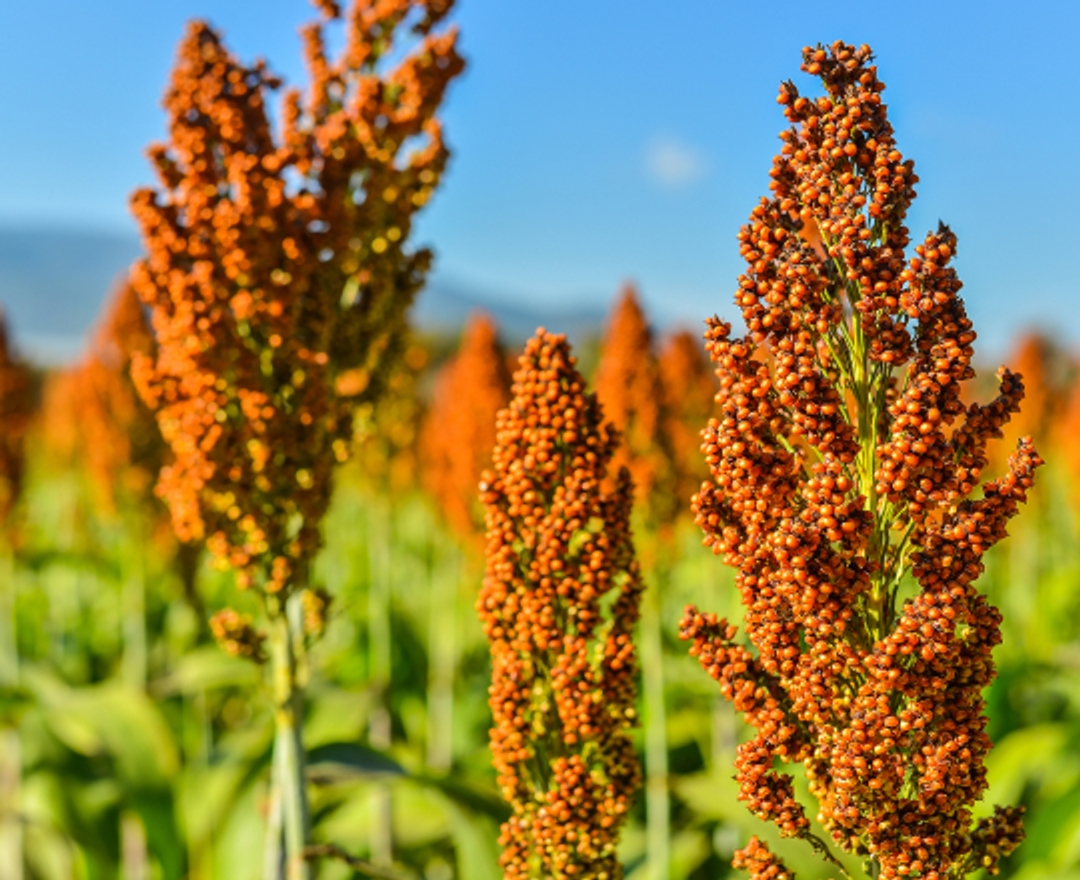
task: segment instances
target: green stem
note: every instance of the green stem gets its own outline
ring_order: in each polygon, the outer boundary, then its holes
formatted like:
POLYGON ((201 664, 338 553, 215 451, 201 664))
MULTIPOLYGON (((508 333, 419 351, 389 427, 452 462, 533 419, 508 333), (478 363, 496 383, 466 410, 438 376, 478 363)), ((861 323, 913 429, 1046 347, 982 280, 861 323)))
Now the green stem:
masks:
POLYGON ((3 877, 7 880, 20 880, 23 876, 22 836, 20 811, 21 747, 18 730, 10 727, 0 728, 0 863, 4 868, 3 877))
MULTIPOLYGON (((4 877, 10 880, 21 880, 23 875, 22 826, 20 814, 21 762, 21 746, 18 728, 5 725, 12 720, 7 718, 0 730, 0 865, 4 866, 4 877)), ((13 561, 2 535, 0 535, 0 688, 16 688, 19 682, 19 658, 17 644, 16 611, 16 587, 13 561)))
POLYGON ((145 829, 141 818, 136 812, 126 811, 121 815, 121 880, 149 880, 150 876, 149 856, 145 829))
POLYGON ((282 804, 281 788, 278 770, 279 759, 278 739, 275 737, 270 770, 270 778, 267 805, 267 822, 264 846, 264 880, 280 880, 284 867, 284 850, 282 804))
POLYGON ((464 555, 453 551, 453 564, 445 566, 444 573, 439 573, 433 557, 436 547, 432 542, 428 559, 429 597, 429 655, 427 707, 427 765, 434 771, 445 773, 452 769, 453 688, 456 663, 456 594, 460 579, 464 572, 464 555))
POLYGON ((818 854, 838 868, 842 875, 849 880, 853 880, 845 865, 833 854, 827 843, 815 834, 807 832, 803 836, 811 845, 818 854))
POLYGON ((304 853, 309 842, 310 824, 305 780, 304 755, 301 732, 303 704, 304 671, 302 667, 303 647, 303 622, 300 590, 288 598, 285 608, 272 600, 269 604, 271 653, 275 715, 274 769, 280 789, 281 812, 285 846, 285 880, 308 880, 311 875, 304 853))
MULTIPOLYGON (((377 516, 376 535, 369 534, 370 562, 371 566, 368 592, 369 659, 373 704, 369 722, 369 743, 375 748, 384 751, 392 746, 392 730, 389 697, 392 658, 391 641, 392 507, 377 516)), ((372 861, 382 867, 391 866, 393 859, 392 806, 390 787, 384 782, 376 782, 372 787, 370 849, 372 861)), ((369 525, 375 525, 369 516, 369 525)))
POLYGON ((143 561, 140 549, 129 545, 125 548, 122 590, 123 625, 123 652, 121 664, 122 676, 126 683, 138 690, 145 690, 147 681, 147 635, 143 561))
POLYGON ((667 880, 670 876, 670 802, 668 772, 668 758, 662 642, 661 604, 659 594, 662 580, 658 572, 655 585, 644 592, 642 614, 642 657, 646 766, 646 836, 648 875, 651 880, 667 880))

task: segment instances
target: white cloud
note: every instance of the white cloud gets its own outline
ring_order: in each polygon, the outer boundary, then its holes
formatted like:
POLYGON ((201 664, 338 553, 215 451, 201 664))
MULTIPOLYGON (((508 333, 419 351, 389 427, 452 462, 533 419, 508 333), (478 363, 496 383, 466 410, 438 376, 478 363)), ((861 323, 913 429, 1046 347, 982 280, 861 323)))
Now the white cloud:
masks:
POLYGON ((703 178, 707 170, 707 162, 699 151, 671 137, 661 137, 653 140, 648 146, 646 154, 646 161, 648 173, 653 180, 665 188, 675 189, 685 187, 703 178))

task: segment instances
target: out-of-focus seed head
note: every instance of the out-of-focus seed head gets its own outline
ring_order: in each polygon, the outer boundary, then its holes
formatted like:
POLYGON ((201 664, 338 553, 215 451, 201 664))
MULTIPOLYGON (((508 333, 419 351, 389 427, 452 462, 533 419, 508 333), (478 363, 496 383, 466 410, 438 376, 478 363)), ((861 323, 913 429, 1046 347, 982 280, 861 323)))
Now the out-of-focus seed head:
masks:
POLYGON ((422 474, 425 485, 438 504, 447 520, 462 537, 473 542, 482 536, 482 512, 477 500, 477 485, 483 470, 491 465, 491 454, 496 438, 496 414, 509 402, 511 379, 505 352, 499 342, 495 324, 486 315, 477 315, 469 321, 458 354, 445 364, 437 377, 432 400, 421 434, 422 474))
POLYGON ((514 378, 510 404, 499 412, 492 468, 481 477, 481 498, 487 514, 486 571, 477 609, 491 646, 493 667, 489 701, 494 719, 490 743, 500 786, 514 813, 502 830, 502 867, 508 880, 623 877, 616 851, 619 829, 626 820, 641 775, 630 734, 634 721, 636 657, 631 633, 637 619, 642 583, 629 528, 633 487, 624 468, 609 489, 609 470, 618 442, 617 432, 605 421, 596 397, 588 393, 565 338, 540 329, 526 346, 514 378))
POLYGON ((707 423, 714 410, 714 399, 718 388, 715 375, 709 367, 708 358, 703 355, 700 339, 685 330, 672 335, 661 349, 659 365, 676 477, 676 493, 681 511, 709 474, 708 466, 700 452, 702 426, 707 423))
POLYGON ((152 412, 137 394, 129 373, 134 355, 152 356, 156 347, 144 308, 132 286, 124 281, 112 295, 85 357, 76 366, 48 375, 43 394, 44 439, 55 457, 68 463, 79 462, 86 467, 98 509, 113 515, 128 508, 159 522, 166 510, 153 493, 154 482, 167 456, 167 448, 152 412))
POLYGON ((651 525, 667 526, 675 519, 681 506, 677 492, 677 478, 666 398, 651 333, 634 288, 628 285, 617 300, 605 333, 596 379, 596 393, 608 417, 621 434, 622 442, 616 452, 612 467, 613 474, 625 465, 633 477, 638 503, 651 525))
POLYGON ((33 393, 29 369, 17 358, 8 336, 8 330, 4 314, 0 309, 0 534, 4 542, 10 542, 13 536, 9 533, 11 516, 22 492, 25 466, 25 452, 24 445, 33 412, 33 393))

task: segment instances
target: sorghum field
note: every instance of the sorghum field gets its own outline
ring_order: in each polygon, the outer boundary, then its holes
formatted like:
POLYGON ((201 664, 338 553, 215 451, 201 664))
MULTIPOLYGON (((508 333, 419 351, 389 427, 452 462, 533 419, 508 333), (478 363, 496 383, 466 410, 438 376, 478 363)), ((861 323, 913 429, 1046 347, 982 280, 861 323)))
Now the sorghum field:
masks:
POLYGON ((657 332, 632 284, 616 294, 602 334, 569 342, 556 325, 513 339, 480 313, 457 336, 419 330, 410 319, 440 243, 421 243, 412 230, 447 169, 454 132, 443 130, 444 100, 465 66, 449 0, 323 0, 303 34, 308 81, 297 90, 239 56, 209 23, 193 22, 181 38, 165 94, 168 138, 147 148, 155 182, 130 197, 144 252, 109 295, 81 360, 61 369, 32 365, 0 326, 0 879, 289 880, 365 877, 437 880, 695 880, 1080 878, 1080 360, 1041 335, 1018 336, 1005 367, 982 356, 952 260, 963 244, 948 226, 908 230, 918 178, 881 96, 888 70, 864 45, 814 45, 777 73, 779 152, 737 238, 745 269, 695 331, 657 332), (344 20, 344 44, 323 38, 344 20))

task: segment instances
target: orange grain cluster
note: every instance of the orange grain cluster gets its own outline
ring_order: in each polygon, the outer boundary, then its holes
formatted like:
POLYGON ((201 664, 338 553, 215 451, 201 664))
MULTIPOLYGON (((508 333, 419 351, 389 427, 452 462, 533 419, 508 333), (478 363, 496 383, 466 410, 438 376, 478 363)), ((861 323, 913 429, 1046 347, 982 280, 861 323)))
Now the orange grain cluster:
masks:
POLYGON ((491 453, 496 441, 496 414, 509 402, 511 378, 505 353, 499 342, 496 327, 488 316, 478 315, 471 319, 465 331, 459 351, 442 369, 437 377, 432 400, 421 434, 421 452, 423 463, 423 481, 453 528, 462 536, 472 540, 482 533, 482 513, 477 503, 477 486, 483 470, 491 465, 491 453))
POLYGON ((659 360, 660 373, 675 471, 675 493, 681 511, 709 474, 708 467, 700 454, 701 428, 713 413, 715 395, 717 390, 716 379, 702 350, 699 339, 689 332, 680 331, 670 337, 660 351, 659 360))
POLYGON ((498 414, 492 469, 484 474, 480 488, 487 523, 486 572, 477 608, 491 647, 493 665, 490 704, 494 718, 491 745, 500 786, 514 813, 502 830, 502 864, 506 878, 618 878, 624 876, 615 852, 620 827, 625 821, 641 776, 629 731, 635 723, 635 653, 631 632, 637 619, 642 583, 629 529, 633 487, 627 470, 621 471, 612 490, 605 489, 619 437, 580 376, 565 338, 540 329, 527 344, 514 377, 511 403, 498 414))
POLYGON ((677 477, 665 394, 652 336, 634 288, 628 285, 616 303, 605 334, 596 377, 596 393, 608 418, 620 433, 623 441, 617 449, 612 465, 613 474, 625 465, 633 477, 637 499, 650 524, 668 526, 676 517, 681 507, 677 490, 677 477))
POLYGON ((746 847, 736 852, 733 859, 733 866, 738 869, 746 870, 754 880, 794 880, 794 875, 786 869, 780 859, 770 852, 767 844, 753 836, 749 841, 746 847))
POLYGON ((6 322, 0 310, 0 536, 7 531, 12 513, 22 491, 25 465, 25 452, 24 445, 33 410, 32 390, 29 371, 16 357, 9 340, 6 322))
MULTIPOLYGON (((131 271, 132 284, 151 311, 157 352, 133 358, 132 374, 174 455, 158 482, 180 540, 204 540, 218 561, 237 570, 241 586, 256 582, 270 592, 283 591, 316 550, 335 459, 347 458, 354 402, 375 397, 402 343, 406 314, 431 262, 429 251, 407 249, 413 214, 427 202, 449 158, 436 115, 448 84, 462 69, 454 29, 436 31, 452 4, 446 0, 356 0, 346 14, 345 46, 336 61, 327 56, 319 23, 303 29, 311 88, 286 92, 278 133, 265 103, 278 82, 261 62, 249 67, 235 59, 207 23, 193 22, 181 44, 165 101, 169 122, 169 142, 150 148, 159 187, 140 190, 131 199, 148 255, 131 271)), ((323 2, 323 13, 334 18, 341 10, 323 2)))
MULTIPOLYGON (((721 386, 703 446, 712 474, 693 504, 708 545, 736 570, 750 645, 740 644, 730 624, 689 607, 681 629, 700 662, 757 732, 738 748, 736 763, 741 798, 758 817, 776 822, 782 834, 815 839, 784 763, 802 763, 821 823, 841 848, 870 858, 879 877, 936 880, 962 876, 990 853, 1008 854, 1023 834, 1015 811, 994 823, 973 823, 971 807, 986 789, 984 689, 996 675, 990 651, 1000 640, 1000 614, 975 587, 985 552, 1003 537, 1041 462, 1029 439, 1021 440, 1004 476, 980 485, 988 440, 1000 434, 1023 394, 1019 377, 1003 369, 999 397, 988 405, 961 403, 961 384, 972 378, 973 332, 951 263, 957 238, 943 226, 908 255, 905 219, 917 179, 895 144, 869 48, 837 44, 805 50, 803 70, 822 79, 827 94, 812 100, 785 83, 778 98, 792 124, 772 167, 772 197, 763 199, 738 237, 747 266, 736 296, 749 335, 737 339, 719 319, 709 321, 708 346, 721 386)), ((776 876, 777 862, 742 856, 755 877, 776 876)))
POLYGON ((266 636, 254 628, 250 615, 240 613, 230 608, 224 608, 213 615, 209 622, 211 632, 224 651, 232 656, 250 659, 260 663, 267 661, 264 645, 266 636))

